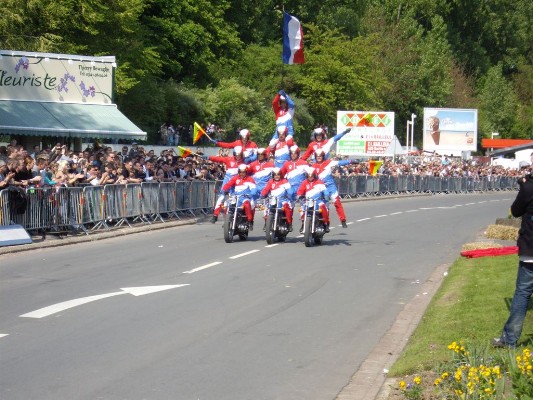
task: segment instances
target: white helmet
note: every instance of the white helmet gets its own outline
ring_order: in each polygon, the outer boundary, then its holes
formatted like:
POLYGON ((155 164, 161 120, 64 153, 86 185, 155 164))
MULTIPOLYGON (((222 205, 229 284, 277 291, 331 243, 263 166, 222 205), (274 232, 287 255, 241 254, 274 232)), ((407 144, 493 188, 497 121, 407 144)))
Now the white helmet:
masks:
POLYGON ((264 154, 262 155, 266 155, 266 149, 264 148, 258 148, 257 153, 259 155, 264 154))
POLYGON ((248 166, 245 164, 240 164, 238 167, 238 172, 248 172, 248 166))
POLYGON ((293 153, 297 153, 299 156, 300 152, 300 148, 296 145, 294 145, 290 147, 290 152, 293 153))
POLYGON ((323 128, 319 127, 319 128, 314 129, 313 133, 313 137, 315 140, 316 142, 316 138, 318 135, 322 135, 323 140, 327 139, 327 134, 325 130, 323 128))
POLYGON ((240 137, 243 138, 250 139, 250 135, 251 135, 250 131, 247 129, 242 129, 239 133, 240 137))
POLYGON ((315 153, 315 158, 319 156, 325 157, 325 153, 323 149, 321 148, 319 148, 315 150, 314 155, 315 153))
POLYGON ((283 134, 288 134, 288 127, 284 125, 281 125, 277 127, 277 130, 278 134, 285 133, 283 134))
POLYGON ((306 168, 305 166, 305 171, 307 176, 314 176, 316 178, 318 175, 316 168, 315 168, 311 166, 307 166, 306 168))
POLYGON ((243 148, 240 146, 235 146, 233 150, 233 152, 234 156, 238 155, 242 155, 243 153, 243 148))

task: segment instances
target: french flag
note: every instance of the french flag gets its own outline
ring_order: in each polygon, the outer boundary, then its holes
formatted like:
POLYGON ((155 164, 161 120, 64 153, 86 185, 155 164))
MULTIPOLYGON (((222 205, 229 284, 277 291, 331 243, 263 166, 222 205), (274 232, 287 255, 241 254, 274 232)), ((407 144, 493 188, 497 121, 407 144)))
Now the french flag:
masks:
POLYGON ((283 18, 283 64, 302 64, 305 62, 303 48, 303 33, 301 25, 298 19, 291 15, 283 11, 284 20, 283 18))

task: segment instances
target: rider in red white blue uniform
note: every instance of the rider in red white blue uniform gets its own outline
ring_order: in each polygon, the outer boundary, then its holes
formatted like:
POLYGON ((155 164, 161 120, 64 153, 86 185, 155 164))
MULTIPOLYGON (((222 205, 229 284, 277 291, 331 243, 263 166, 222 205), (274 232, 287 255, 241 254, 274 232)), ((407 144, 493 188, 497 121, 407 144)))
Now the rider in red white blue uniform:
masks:
POLYGON ((305 152, 301 158, 306 161, 316 150, 320 148, 324 151, 326 160, 328 158, 330 151, 335 143, 351 131, 351 127, 342 132, 327 140, 327 133, 324 128, 319 127, 313 131, 313 135, 314 141, 310 142, 305 152))
POLYGON ((234 176, 222 187, 222 191, 226 194, 230 192, 238 196, 239 196, 237 204, 238 207, 243 207, 245 212, 246 217, 249 223, 249 230, 253 230, 254 215, 254 211, 255 206, 253 198, 256 196, 256 185, 254 180, 248 173, 248 167, 244 164, 238 165, 238 174, 234 176))
POLYGON ((293 191, 294 195, 292 199, 294 202, 296 199, 296 192, 300 186, 302 182, 306 179, 306 173, 305 169, 308 165, 307 162, 300 158, 300 148, 296 145, 290 146, 290 153, 291 159, 285 162, 281 168, 281 172, 283 176, 287 179, 293 191))
POLYGON ((289 225, 289 232, 292 231, 292 216, 293 212, 292 210, 291 199, 293 196, 293 191, 287 179, 284 179, 280 168, 275 167, 272 171, 272 177, 261 192, 261 197, 265 197, 269 195, 278 199, 277 207, 283 209, 287 222, 289 225))
POLYGON ((269 159, 268 154, 269 154, 268 149, 263 148, 259 148, 257 152, 257 160, 249 164, 248 168, 256 184, 257 192, 259 195, 271 177, 271 173, 274 168, 274 163, 269 159))
POLYGON ((242 147, 243 153, 244 163, 249 164, 257 159, 257 151, 258 147, 257 144, 250 139, 251 135, 250 131, 247 129, 242 129, 239 133, 240 139, 236 140, 232 142, 227 142, 219 141, 215 139, 210 140, 217 146, 223 148, 234 148, 238 146, 242 147))
POLYGON ((288 132, 288 128, 285 126, 279 126, 277 129, 278 137, 271 139, 269 145, 271 153, 273 153, 274 157, 274 163, 276 167, 281 168, 286 161, 290 160, 290 147, 295 144, 292 138, 287 138, 288 132))
POLYGON ((325 155, 323 150, 319 148, 314 153, 316 162, 312 165, 318 171, 318 176, 326 185, 330 194, 330 198, 334 205, 337 213, 342 224, 343 228, 347 228, 346 217, 344 211, 333 175, 333 168, 355 163, 351 160, 325 160, 325 155))
MULTIPOLYGON (((325 183, 318 178, 318 172, 313 166, 308 166, 306 169, 306 173, 307 179, 303 181, 297 191, 296 195, 301 199, 301 204, 304 200, 304 198, 316 200, 322 213, 322 217, 326 227, 325 231, 329 233, 329 213, 327 204, 327 200, 330 196, 330 194, 325 183)), ((302 225, 299 232, 302 233, 304 227, 303 224, 303 213, 302 216, 302 225)))
MULTIPOLYGON (((224 157, 220 156, 210 156, 206 157, 208 160, 224 164, 226 168, 226 172, 222 184, 223 187, 232 177, 237 175, 238 171, 238 166, 244 163, 242 147, 236 146, 233 151, 233 156, 224 157)), ((216 222, 220 213, 221 209, 224 199, 224 192, 225 191, 221 190, 217 199, 215 206, 213 215, 211 220, 212 224, 216 222)))
POLYGON ((278 137, 278 132, 277 128, 281 126, 286 126, 288 129, 287 138, 292 138, 294 134, 293 122, 293 118, 295 110, 295 105, 293 100, 282 90, 280 90, 273 99, 272 104, 273 110, 275 114, 276 118, 276 130, 273 137, 274 139, 278 137))

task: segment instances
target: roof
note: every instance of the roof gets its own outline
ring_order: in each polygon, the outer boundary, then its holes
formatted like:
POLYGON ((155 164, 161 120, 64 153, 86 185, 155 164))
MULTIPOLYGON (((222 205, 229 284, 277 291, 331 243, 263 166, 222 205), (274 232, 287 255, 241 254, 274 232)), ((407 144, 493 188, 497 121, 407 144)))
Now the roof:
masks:
POLYGON ((115 138, 145 140, 146 134, 117 109, 115 104, 93 104, 71 103, 24 101, 0 100, 0 134, 65 137, 100 138, 115 138))
POLYGON ((515 153, 522 150, 533 149, 533 142, 532 142, 524 144, 500 149, 499 149, 489 153, 491 157, 495 157, 502 156, 509 154, 515 153))
POLYGON ((523 139, 489 139, 483 138, 481 144, 483 148, 492 148, 496 149, 512 147, 525 144, 533 144, 533 140, 523 139))

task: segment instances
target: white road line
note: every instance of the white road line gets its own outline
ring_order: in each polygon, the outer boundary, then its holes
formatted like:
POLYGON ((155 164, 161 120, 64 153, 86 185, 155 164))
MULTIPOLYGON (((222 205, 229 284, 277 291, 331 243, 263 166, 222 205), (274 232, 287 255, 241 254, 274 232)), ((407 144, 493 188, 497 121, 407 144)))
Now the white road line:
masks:
POLYGON ((470 205, 474 205, 477 203, 467 203, 465 204, 466 206, 470 205))
POLYGON ((232 259, 236 259, 250 254, 260 251, 256 249, 257 250, 253 250, 243 253, 230 257, 228 258, 232 259))
POLYGON ((370 220, 370 218, 362 218, 364 219, 360 219, 355 222, 360 222, 368 220, 370 220))
POLYGON ((350 225, 354 223, 355 222, 347 222, 347 225, 350 225))
POLYGON ((216 262, 215 262, 198 267, 188 271, 187 271, 182 272, 186 274, 190 274, 212 267, 220 264, 223 262, 218 261, 216 262))
POLYGON ((402 212, 397 212, 389 214, 389 215, 393 216, 391 215, 396 215, 404 213, 402 212))
POLYGON ((376 215, 378 216, 374 216, 374 218, 380 218, 388 216, 386 215, 376 215))
POLYGON ((273 247, 278 246, 278 243, 276 243, 274 244, 266 245, 265 248, 269 248, 273 247))
POLYGON ((0 338, 8 336, 8 334, 0 334, 0 338))
POLYGON ((26 314, 20 315, 20 317, 35 318, 42 318, 68 309, 74 307, 105 298, 126 294, 127 292, 122 291, 100 295, 92 296, 76 299, 71 300, 59 303, 46 307, 40 309, 26 314))
POLYGON ((407 213, 417 212, 420 210, 406 210, 408 211, 404 211, 407 213))

